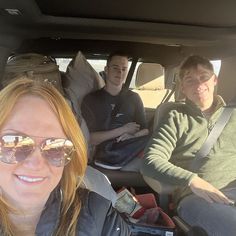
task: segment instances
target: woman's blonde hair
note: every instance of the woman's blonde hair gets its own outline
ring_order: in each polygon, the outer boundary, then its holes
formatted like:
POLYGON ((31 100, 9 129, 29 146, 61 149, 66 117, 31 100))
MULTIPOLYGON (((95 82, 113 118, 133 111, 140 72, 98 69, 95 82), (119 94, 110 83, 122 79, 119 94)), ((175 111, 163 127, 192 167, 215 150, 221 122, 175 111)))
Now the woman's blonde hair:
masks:
MULTIPOLYGON (((15 104, 22 96, 31 95, 43 98, 50 106, 57 116, 65 134, 73 143, 76 151, 73 153, 72 160, 64 167, 64 171, 60 183, 60 187, 63 193, 61 213, 59 226, 54 235, 75 235, 77 219, 81 208, 81 199, 76 192, 81 183, 87 164, 87 150, 84 138, 80 128, 74 115, 73 114, 71 109, 61 94, 49 83, 40 81, 35 78, 31 79, 21 76, 21 78, 17 78, 1 91, 0 92, 0 129, 7 120, 15 104)), ((0 196, 0 219, 4 233, 4 235, 13 235, 13 226, 9 220, 8 213, 11 208, 4 199, 0 196)))

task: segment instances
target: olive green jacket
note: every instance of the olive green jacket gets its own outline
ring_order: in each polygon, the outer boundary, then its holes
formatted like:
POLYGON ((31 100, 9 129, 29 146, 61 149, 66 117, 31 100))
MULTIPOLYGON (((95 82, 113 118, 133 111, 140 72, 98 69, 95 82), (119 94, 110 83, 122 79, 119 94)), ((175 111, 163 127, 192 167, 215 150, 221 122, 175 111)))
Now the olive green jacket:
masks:
POLYGON ((166 183, 178 185, 181 194, 176 196, 178 199, 191 192, 187 185, 196 174, 219 189, 225 188, 236 187, 236 110, 234 110, 232 115, 221 134, 208 155, 195 163, 193 171, 192 163, 198 150, 200 149, 221 113, 225 104, 222 98, 218 96, 214 100, 215 106, 215 111, 208 120, 198 107, 190 101, 177 106, 169 111, 163 119, 159 127, 154 133, 145 151, 145 155, 141 171, 144 175, 166 183))

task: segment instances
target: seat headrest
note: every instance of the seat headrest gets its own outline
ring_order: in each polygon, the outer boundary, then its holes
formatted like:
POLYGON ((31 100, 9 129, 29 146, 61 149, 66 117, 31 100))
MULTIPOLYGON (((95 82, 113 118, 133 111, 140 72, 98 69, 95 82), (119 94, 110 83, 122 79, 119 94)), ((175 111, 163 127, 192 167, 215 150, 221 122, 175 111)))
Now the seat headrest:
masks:
POLYGON ((165 89, 164 73, 164 69, 163 68, 160 64, 152 63, 143 63, 141 64, 140 64, 137 71, 135 84, 137 89, 150 90, 161 90, 165 89))

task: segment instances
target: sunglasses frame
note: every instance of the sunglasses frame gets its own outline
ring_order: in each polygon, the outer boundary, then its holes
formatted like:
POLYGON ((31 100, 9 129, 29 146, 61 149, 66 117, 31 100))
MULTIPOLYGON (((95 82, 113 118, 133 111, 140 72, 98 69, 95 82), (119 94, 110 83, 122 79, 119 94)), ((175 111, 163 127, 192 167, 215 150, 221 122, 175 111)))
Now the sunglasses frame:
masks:
POLYGON ((25 160, 29 157, 29 155, 33 153, 37 147, 38 147, 43 158, 45 158, 52 166, 61 167, 66 165, 72 160, 72 155, 75 150, 74 146, 71 140, 63 138, 50 137, 50 138, 46 137, 42 137, 23 134, 15 133, 10 133, 8 134, 4 134, 0 136, 0 161, 9 164, 16 164, 25 160), (54 160, 52 156, 50 156, 50 151, 54 150, 58 152, 63 151, 56 148, 63 148, 64 153, 62 157, 58 160, 54 160), (63 142, 63 145, 56 147, 52 147, 47 150, 45 147, 56 144, 62 142, 63 142), (3 148, 7 149, 6 145, 14 145, 7 148, 10 150, 4 150, 9 152, 9 156, 7 153, 4 157, 4 152, 3 148), (12 139, 12 141, 7 142, 3 139, 6 138, 12 139), (39 144, 36 143, 35 138, 41 139, 39 144), (72 149, 66 152, 66 147, 72 149), (20 148, 22 148, 21 151, 17 145, 21 144, 20 148), (17 152, 22 157, 17 156, 17 152), (22 145, 25 141, 26 145, 22 145), (47 144, 48 141, 51 144, 47 144), (27 150, 23 150, 24 147, 27 150), (16 141, 18 139, 21 141, 16 141))

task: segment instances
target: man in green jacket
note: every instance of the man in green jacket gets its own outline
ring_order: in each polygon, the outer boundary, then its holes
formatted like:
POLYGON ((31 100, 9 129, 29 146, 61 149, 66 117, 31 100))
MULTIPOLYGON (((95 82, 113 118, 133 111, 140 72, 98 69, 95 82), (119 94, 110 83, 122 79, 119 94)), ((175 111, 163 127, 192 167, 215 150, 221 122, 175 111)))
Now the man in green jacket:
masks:
POLYGON ((227 124, 208 155, 200 160, 195 159, 196 152, 200 149, 223 110, 225 104, 223 100, 220 96, 215 95, 214 90, 217 83, 217 78, 213 71, 213 67, 209 60, 199 56, 194 55, 186 59, 181 66, 179 74, 180 80, 180 88, 186 99, 184 103, 173 106, 163 119, 157 130, 154 133, 146 149, 142 170, 143 175, 153 179, 152 184, 157 180, 167 184, 172 184, 178 186, 175 195, 176 200, 178 204, 177 211, 181 218, 191 225, 201 226, 210 235, 236 235, 236 207, 232 206, 236 198, 236 140, 235 136, 236 124, 236 110, 234 110, 227 124))

